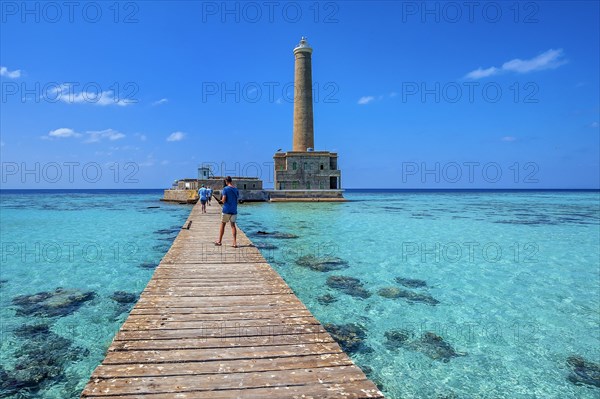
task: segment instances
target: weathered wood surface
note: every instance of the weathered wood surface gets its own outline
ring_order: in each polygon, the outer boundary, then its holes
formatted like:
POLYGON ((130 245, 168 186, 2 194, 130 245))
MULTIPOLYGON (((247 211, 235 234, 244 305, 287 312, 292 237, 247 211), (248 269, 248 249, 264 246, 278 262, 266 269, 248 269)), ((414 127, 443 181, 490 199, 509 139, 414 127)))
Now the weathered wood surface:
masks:
POLYGON ((231 248, 231 229, 227 226, 222 247, 215 247, 213 243, 217 235, 220 219, 220 207, 213 203, 203 215, 199 204, 195 206, 182 230, 157 268, 151 280, 112 343, 102 364, 96 368, 82 394, 83 398, 253 398, 383 398, 382 394, 340 348, 268 263, 242 231, 238 230, 238 248, 231 248))

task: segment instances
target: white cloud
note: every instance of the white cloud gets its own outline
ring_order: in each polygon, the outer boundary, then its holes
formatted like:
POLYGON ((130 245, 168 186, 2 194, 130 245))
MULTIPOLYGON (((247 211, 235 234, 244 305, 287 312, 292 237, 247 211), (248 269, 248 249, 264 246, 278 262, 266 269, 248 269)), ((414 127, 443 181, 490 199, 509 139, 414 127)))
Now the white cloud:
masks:
POLYGON ((466 78, 473 79, 478 79, 490 76, 495 74, 498 72, 498 68, 494 67, 492 67, 485 69, 479 68, 473 71, 469 72, 466 76, 466 78))
POLYGON ((0 69, 0 76, 4 76, 13 79, 19 78, 21 75, 21 70, 19 70, 9 71, 7 67, 1 66, 0 69))
POLYGON ((517 138, 513 136, 503 136, 501 140, 505 142, 513 142, 517 140, 517 138))
POLYGON ((371 102, 375 99, 373 96, 363 96, 358 100, 358 104, 361 105, 365 105, 371 102))
POLYGON ((563 53, 562 49, 555 50, 551 49, 529 60, 514 59, 503 64, 502 68, 503 70, 512 71, 520 73, 525 73, 538 70, 551 69, 557 68, 557 67, 566 63, 566 60, 562 59, 563 53))
POLYGON ((49 91, 55 96, 50 99, 55 101, 56 99, 69 104, 90 104, 104 106, 112 105, 127 106, 136 102, 135 100, 127 99, 120 99, 114 96, 114 92, 112 90, 96 92, 98 91, 85 91, 77 92, 68 84, 63 84, 49 91))
POLYGON ((537 56, 527 60, 515 59, 506 62, 499 68, 493 66, 485 69, 481 68, 481 67, 466 74, 465 78, 474 79, 478 79, 498 74, 504 72, 526 73, 548 69, 554 69, 566 63, 568 61, 564 59, 564 53, 562 49, 550 49, 537 56))
POLYGON ((164 165, 168 165, 170 162, 167 160, 162 160, 160 164, 164 166, 164 165))
POLYGON ((46 136, 42 136, 42 139, 53 139, 76 138, 85 137, 84 143, 93 143, 103 141, 101 140, 115 141, 126 137, 125 134, 112 129, 107 129, 99 131, 87 131, 83 133, 76 132, 76 131, 70 128, 57 128, 59 129, 51 130, 46 136))
POLYGON ((59 129, 51 130, 46 137, 53 138, 63 138, 80 137, 81 135, 82 134, 76 132, 72 129, 68 128, 57 128, 59 129))
POLYGON ((164 104, 168 102, 168 99, 167 98, 163 98, 154 102, 153 103, 152 105, 155 106, 164 104))
POLYGON ((171 133, 167 138, 166 141, 173 142, 179 141, 183 140, 186 135, 185 133, 179 131, 171 133))
POLYGON ((141 141, 146 141, 147 137, 146 135, 137 133, 135 134, 139 139, 141 141))
POLYGON ((98 131, 90 131, 86 132, 89 137, 84 141, 87 143, 91 143, 98 142, 105 139, 112 141, 118 140, 124 138, 125 134, 119 132, 109 128, 104 130, 98 131))
POLYGON ((599 128, 600 126, 599 122, 595 121, 596 122, 592 122, 590 125, 590 127, 595 128, 599 128))

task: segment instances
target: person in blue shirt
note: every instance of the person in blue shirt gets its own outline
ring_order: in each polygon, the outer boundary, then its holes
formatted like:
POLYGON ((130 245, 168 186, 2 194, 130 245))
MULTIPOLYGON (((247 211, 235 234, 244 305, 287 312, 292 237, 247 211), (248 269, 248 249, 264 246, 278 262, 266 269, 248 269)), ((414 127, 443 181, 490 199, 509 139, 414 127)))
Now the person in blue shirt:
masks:
POLYGON ((202 185, 198 192, 199 198, 201 203, 201 207, 202 213, 206 213, 206 209, 207 195, 208 190, 206 189, 204 185, 202 185))
POLYGON ((212 188, 209 185, 207 188, 207 202, 209 206, 211 205, 211 201, 213 192, 212 188))
POLYGON ((237 206, 239 195, 238 189, 233 186, 231 177, 227 176, 225 180, 225 186, 222 191, 222 205, 223 203, 221 222, 218 241, 216 241, 214 245, 221 246, 225 228, 225 225, 229 222, 231 225, 233 237, 233 247, 237 249, 237 235, 236 224, 235 224, 237 216, 237 206))

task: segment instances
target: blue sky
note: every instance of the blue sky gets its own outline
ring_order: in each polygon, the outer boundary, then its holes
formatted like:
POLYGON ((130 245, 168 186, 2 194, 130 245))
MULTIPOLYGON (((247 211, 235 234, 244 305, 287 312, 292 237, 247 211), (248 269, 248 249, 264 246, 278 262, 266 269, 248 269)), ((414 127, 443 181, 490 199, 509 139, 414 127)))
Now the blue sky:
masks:
POLYGON ((195 177, 198 163, 209 162, 217 173, 259 175, 269 187, 272 183, 272 156, 276 149, 291 150, 292 120, 293 49, 304 34, 313 48, 315 148, 339 152, 344 188, 599 188, 600 56, 600 9, 597 1, 481 2, 220 2, 77 2, 71 7, 62 2, 3 2, 0 41, 2 188, 164 188, 177 178, 195 177))

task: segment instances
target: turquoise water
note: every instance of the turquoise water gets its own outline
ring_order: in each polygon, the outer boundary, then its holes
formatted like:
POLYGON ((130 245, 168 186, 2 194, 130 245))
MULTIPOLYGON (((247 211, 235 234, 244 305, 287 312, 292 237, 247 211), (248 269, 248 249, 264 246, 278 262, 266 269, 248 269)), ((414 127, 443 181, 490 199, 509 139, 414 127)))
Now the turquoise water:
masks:
POLYGON ((0 397, 21 398, 77 398, 93 370, 102 360, 107 349, 131 307, 132 303, 120 303, 111 298, 117 290, 138 296, 153 274, 153 270, 168 249, 179 229, 189 214, 190 206, 160 203, 161 191, 134 193, 54 193, 17 194, 3 192, 0 196, 0 237, 2 244, 2 256, 0 266, 0 309, 1 331, 0 366, 0 397), (85 296, 85 301, 71 303, 71 307, 47 308, 28 308, 32 313, 18 315, 24 309, 13 302, 15 297, 43 292, 55 293, 59 287, 75 296, 69 298, 81 299, 85 296), (48 328, 33 334, 22 327, 44 325, 48 328), (15 390, 14 376, 21 382, 15 390))
POLYGON ((248 234, 261 230, 295 234, 300 238, 280 240, 266 236, 252 236, 254 242, 274 245, 278 249, 262 249, 263 253, 321 323, 354 324, 367 333, 362 347, 350 355, 391 398, 599 398, 600 389, 589 385, 576 385, 567 380, 571 370, 566 361, 569 356, 577 355, 600 364, 600 198, 598 192, 472 193, 346 193, 350 202, 339 204, 251 204, 243 207, 238 222, 248 234), (425 332, 434 332, 459 355, 442 361, 432 358, 418 340, 425 332), (347 269, 322 272, 299 266, 295 260, 305 255, 340 258, 348 262, 347 269), (364 298, 352 296, 326 285, 330 275, 352 276, 359 279, 371 296, 364 298), (399 287, 439 300, 436 306, 403 298, 391 299, 377 295, 383 287, 399 287), (384 333, 391 330, 403 330, 412 337, 407 345, 389 345, 384 333), (406 288, 396 282, 395 277, 425 280, 429 288, 406 288), (334 303, 318 302, 325 293, 333 296, 334 303))
MULTIPOLYGON (((600 196, 598 192, 388 193, 350 192, 347 203, 247 204, 240 206, 239 224, 255 243, 272 245, 261 251, 321 323, 351 324, 365 333, 363 342, 349 353, 390 398, 598 398, 600 388, 570 383, 567 357, 575 355, 600 364, 600 196), (360 279, 366 298, 353 296, 326 285, 329 276, 348 276, 360 279), (305 256, 336 258, 340 270, 320 272, 299 265, 296 260, 305 256), (378 291, 386 287, 400 288, 424 298, 429 302, 379 296, 378 291), (428 287, 408 288, 396 281, 396 277, 424 280, 428 287), (385 333, 396 330, 410 337, 400 345, 393 345, 385 333), (426 345, 420 339, 425 332, 435 333, 446 344, 426 345), (282 239, 256 233, 260 231, 289 233, 298 237, 282 239)), ((159 203, 160 191, 144 193, 0 194, 2 257, 0 265, 0 315, 2 338, 0 357, 0 397, 65 398, 77 397, 132 306, 114 301, 116 290, 139 295, 188 214, 191 207, 159 203), (70 307, 23 307, 23 296, 41 292, 53 293, 53 305, 69 291, 70 307), (29 383, 10 395, 7 381, 16 375, 29 383)))

